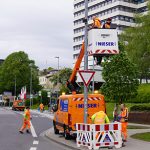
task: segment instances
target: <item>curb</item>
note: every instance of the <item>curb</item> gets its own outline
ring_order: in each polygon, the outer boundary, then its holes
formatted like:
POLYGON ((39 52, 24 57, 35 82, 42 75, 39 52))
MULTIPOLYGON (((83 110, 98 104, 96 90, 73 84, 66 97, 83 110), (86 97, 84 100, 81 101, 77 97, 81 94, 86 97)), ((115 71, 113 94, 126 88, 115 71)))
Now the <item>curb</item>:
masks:
MULTIPOLYGON (((49 130, 53 129, 51 128, 47 130, 42 134, 46 137, 46 138, 56 143, 71 149, 72 150, 82 150, 80 149, 76 147, 76 148, 70 145, 64 144, 66 143, 60 142, 60 141, 55 139, 50 136, 48 136, 48 134, 49 130)), ((69 141, 68 139, 67 141, 69 141)))

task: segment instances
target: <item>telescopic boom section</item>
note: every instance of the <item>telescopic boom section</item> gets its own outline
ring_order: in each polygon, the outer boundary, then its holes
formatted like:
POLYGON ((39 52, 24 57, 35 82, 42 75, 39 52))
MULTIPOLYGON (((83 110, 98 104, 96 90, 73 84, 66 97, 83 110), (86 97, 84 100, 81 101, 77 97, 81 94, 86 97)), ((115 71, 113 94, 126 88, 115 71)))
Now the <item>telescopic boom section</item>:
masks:
POLYGON ((78 57, 74 67, 71 75, 68 82, 67 81, 67 86, 71 92, 74 92, 79 93, 81 86, 80 88, 80 84, 79 86, 77 82, 76 81, 76 75, 78 70, 79 70, 82 60, 84 56, 84 43, 83 43, 78 57))

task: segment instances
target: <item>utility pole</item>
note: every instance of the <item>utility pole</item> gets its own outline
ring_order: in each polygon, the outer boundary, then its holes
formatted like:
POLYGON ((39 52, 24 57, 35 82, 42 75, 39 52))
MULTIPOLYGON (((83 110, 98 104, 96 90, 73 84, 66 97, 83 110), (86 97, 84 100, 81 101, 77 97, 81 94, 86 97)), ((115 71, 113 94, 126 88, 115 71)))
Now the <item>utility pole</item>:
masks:
MULTIPOLYGON (((84 21, 85 25, 85 33, 84 37, 85 35, 84 40, 85 47, 84 58, 84 70, 88 70, 88 50, 87 52, 88 46, 88 0, 85 0, 85 17, 84 21)), ((88 105, 88 87, 87 89, 86 85, 84 85, 84 123, 87 123, 88 107, 87 107, 88 105)))
POLYGON ((15 99, 16 97, 16 74, 15 76, 15 82, 14 93, 15 99))

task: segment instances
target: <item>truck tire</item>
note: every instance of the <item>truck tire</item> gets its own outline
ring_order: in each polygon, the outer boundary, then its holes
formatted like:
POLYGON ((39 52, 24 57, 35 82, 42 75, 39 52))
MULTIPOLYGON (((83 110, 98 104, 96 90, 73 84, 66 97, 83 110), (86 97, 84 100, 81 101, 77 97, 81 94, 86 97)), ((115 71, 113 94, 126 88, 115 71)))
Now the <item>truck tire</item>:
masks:
POLYGON ((70 134, 67 132, 67 128, 68 127, 64 126, 64 136, 66 140, 70 140, 71 138, 70 134))
POLYGON ((56 123, 54 122, 53 121, 54 132, 55 134, 59 134, 59 131, 56 127, 56 123))

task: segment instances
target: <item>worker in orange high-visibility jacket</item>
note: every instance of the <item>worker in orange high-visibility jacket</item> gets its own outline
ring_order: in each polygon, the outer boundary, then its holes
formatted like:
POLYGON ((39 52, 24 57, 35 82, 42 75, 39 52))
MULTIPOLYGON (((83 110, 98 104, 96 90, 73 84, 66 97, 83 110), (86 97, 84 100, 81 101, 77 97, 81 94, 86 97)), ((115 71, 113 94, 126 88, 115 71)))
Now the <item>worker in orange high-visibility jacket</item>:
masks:
POLYGON ((27 107, 26 108, 23 115, 23 124, 20 130, 19 131, 22 135, 25 128, 26 129, 27 128, 26 132, 29 133, 31 132, 29 130, 31 125, 30 124, 31 114, 30 113, 30 109, 31 108, 27 107))
POLYGON ((44 108, 44 106, 42 102, 39 107, 40 107, 40 112, 43 112, 44 108))
POLYGON ((121 131, 123 136, 123 140, 126 141, 127 139, 127 132, 128 118, 128 108, 124 105, 126 104, 121 104, 121 112, 119 116, 120 117, 120 121, 122 126, 122 131, 121 131))
POLYGON ((99 18, 95 16, 93 16, 92 20, 93 18, 93 22, 91 27, 92 29, 95 28, 101 28, 101 22, 99 18))
POLYGON ((103 26, 104 29, 110 29, 111 25, 111 23, 112 19, 110 18, 108 18, 106 22, 103 26))

